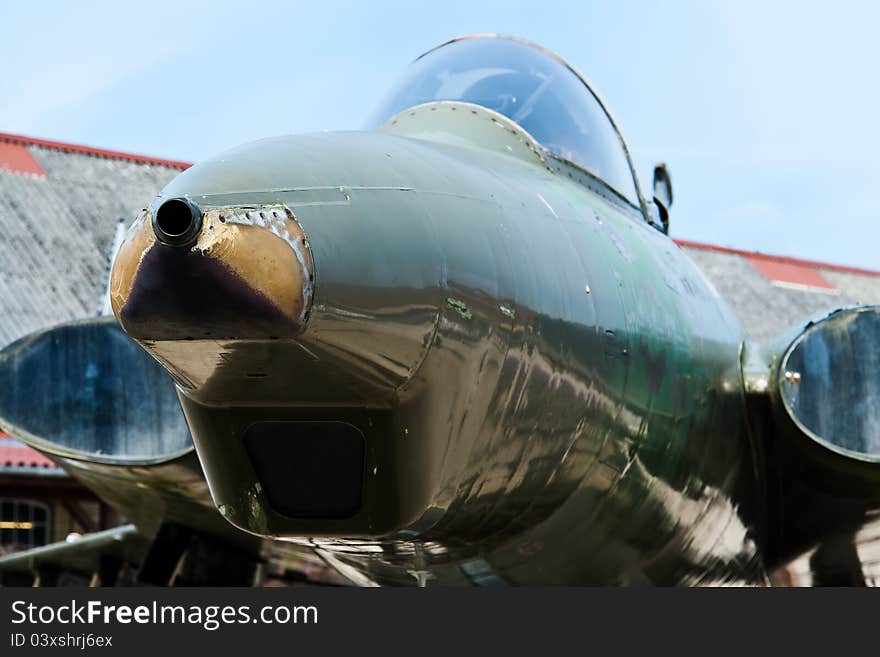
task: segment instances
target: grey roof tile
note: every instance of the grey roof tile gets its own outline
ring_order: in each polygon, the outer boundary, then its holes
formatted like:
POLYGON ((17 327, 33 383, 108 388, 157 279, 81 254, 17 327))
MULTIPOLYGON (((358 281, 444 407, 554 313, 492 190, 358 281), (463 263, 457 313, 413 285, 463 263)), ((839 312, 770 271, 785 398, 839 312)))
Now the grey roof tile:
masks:
POLYGON ((739 319, 747 336, 752 339, 759 340, 770 338, 779 334, 790 327, 835 309, 859 303, 880 303, 880 274, 845 272, 805 261, 803 265, 815 268, 837 289, 830 291, 791 288, 771 282, 751 264, 744 253, 738 253, 706 246, 697 248, 685 245, 684 249, 727 301, 739 319))
POLYGON ((97 313, 106 282, 109 252, 119 218, 132 219, 181 169, 161 164, 131 161, 81 152, 73 152, 40 145, 30 145, 27 149, 47 174, 43 177, 0 170, 0 306, 0 347, 34 331, 65 321, 91 316, 97 313))

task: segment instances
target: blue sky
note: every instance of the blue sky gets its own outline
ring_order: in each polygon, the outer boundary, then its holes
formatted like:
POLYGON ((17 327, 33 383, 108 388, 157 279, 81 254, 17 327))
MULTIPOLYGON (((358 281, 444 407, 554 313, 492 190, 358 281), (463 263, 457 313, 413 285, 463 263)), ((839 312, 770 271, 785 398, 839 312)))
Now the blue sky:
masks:
POLYGON ((878 3, 741 0, 737 2, 451 2, 214 2, 76 3, 0 0, 0 62, 0 130, 196 162, 237 143, 277 134, 358 127, 404 67, 421 52, 455 35, 492 31, 527 37, 563 55, 585 74, 607 102, 633 152, 644 188, 655 160, 667 161, 677 196, 672 215, 673 236, 880 269, 880 197, 877 193, 880 145, 880 41, 875 37, 880 11, 878 3))

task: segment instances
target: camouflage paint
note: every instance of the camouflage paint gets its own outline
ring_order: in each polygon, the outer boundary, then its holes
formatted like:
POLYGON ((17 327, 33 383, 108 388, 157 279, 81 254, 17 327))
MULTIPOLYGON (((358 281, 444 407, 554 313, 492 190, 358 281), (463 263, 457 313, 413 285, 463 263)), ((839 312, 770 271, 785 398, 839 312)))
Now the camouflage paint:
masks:
MULTIPOLYGON (((172 372, 214 500, 227 520, 247 531, 310 546, 350 572, 379 583, 695 583, 763 580, 756 542, 754 461, 745 421, 739 357, 742 336, 733 315, 687 257, 641 213, 588 174, 558 160, 511 154, 504 140, 522 141, 513 124, 474 106, 440 103, 408 121, 416 139, 398 125, 376 133, 334 133, 264 140, 193 167, 173 181, 150 207, 152 213, 165 198, 187 197, 208 213, 220 208, 277 205, 289 209, 307 237, 315 263, 312 310, 295 334, 267 337, 257 323, 226 336, 201 337, 171 330, 179 316, 162 306, 160 287, 137 301, 157 314, 163 333, 134 336, 172 372), (349 519, 286 518, 272 510, 242 446, 242 435, 254 420, 341 420, 357 426, 367 439, 363 510, 349 519), (460 140, 463 121, 474 121, 467 144, 460 140)), ((303 283, 296 265, 275 271, 279 289, 303 283)), ((131 256, 120 253, 114 267, 129 272, 131 256)), ((253 289, 258 285, 242 267, 242 279, 253 289)), ((116 309, 123 323, 129 299, 116 309)))

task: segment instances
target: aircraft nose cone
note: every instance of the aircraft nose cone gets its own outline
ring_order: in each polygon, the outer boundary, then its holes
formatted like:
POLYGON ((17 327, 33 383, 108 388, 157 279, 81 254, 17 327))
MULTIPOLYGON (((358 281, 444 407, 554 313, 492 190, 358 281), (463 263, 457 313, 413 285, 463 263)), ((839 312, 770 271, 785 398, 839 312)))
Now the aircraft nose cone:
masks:
POLYGON ((289 337, 300 332, 305 323, 311 301, 314 269, 307 239, 290 210, 283 206, 199 208, 188 199, 177 198, 164 201, 149 221, 144 214, 135 222, 115 259, 111 279, 111 300, 115 314, 130 337, 142 340, 174 340, 224 338, 252 339, 289 337))

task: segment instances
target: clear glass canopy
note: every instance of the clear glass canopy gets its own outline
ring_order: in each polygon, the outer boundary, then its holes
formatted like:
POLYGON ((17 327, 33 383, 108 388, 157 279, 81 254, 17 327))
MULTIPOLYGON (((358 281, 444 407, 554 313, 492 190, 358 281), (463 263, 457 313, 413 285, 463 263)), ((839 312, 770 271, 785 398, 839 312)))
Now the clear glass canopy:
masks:
POLYGON ((551 54, 529 43, 504 37, 487 36, 454 40, 424 54, 413 63, 370 118, 368 125, 374 128, 405 109, 428 102, 446 100, 474 103, 503 114, 518 124, 552 153, 572 162, 606 183, 634 204, 638 204, 633 177, 622 143, 606 112, 586 84, 567 66, 551 54))

